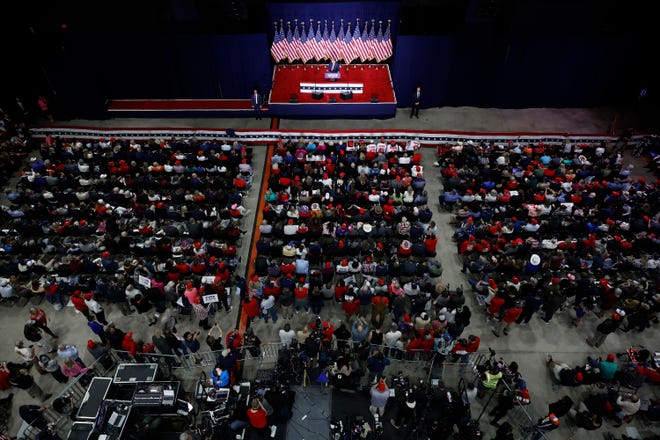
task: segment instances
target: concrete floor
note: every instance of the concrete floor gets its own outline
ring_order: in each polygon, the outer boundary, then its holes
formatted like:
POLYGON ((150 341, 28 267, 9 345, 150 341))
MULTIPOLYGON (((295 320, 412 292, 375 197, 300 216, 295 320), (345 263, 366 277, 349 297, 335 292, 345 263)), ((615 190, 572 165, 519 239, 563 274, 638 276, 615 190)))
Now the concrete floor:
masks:
MULTIPOLYGON (((547 353, 572 365, 585 363, 587 357, 623 352, 629 345, 638 344, 657 350, 658 327, 653 327, 642 334, 626 333, 611 335, 599 351, 594 351, 583 340, 592 333, 599 319, 591 314, 577 330, 570 325, 571 318, 568 312, 560 313, 548 326, 536 318, 527 327, 515 327, 508 337, 496 338, 470 292, 466 290, 468 303, 473 311, 472 325, 465 331, 482 337, 482 349, 493 348, 508 362, 517 361, 531 392, 532 404, 537 414, 547 413, 547 404, 569 393, 576 402, 591 391, 585 387, 566 389, 552 384, 544 362, 547 353)), ((542 109, 510 110, 467 108, 422 109, 419 119, 409 119, 409 109, 399 109, 395 118, 384 120, 281 120, 279 128, 288 130, 337 129, 402 129, 477 132, 484 133, 503 132, 605 134, 615 114, 619 113, 619 128, 635 126, 634 116, 615 109, 542 109)), ((60 121, 55 125, 117 128, 134 127, 208 128, 223 127, 269 129, 270 120, 236 119, 174 119, 158 120, 136 119, 107 119, 99 121, 84 120, 60 121)), ((46 301, 41 304, 51 319, 50 327, 60 336, 58 342, 76 344, 80 349, 84 361, 89 362, 92 358, 85 350, 87 340, 93 336, 87 326, 85 318, 68 306, 56 312, 46 301)), ((430 204, 434 219, 441 228, 438 250, 444 269, 442 281, 453 287, 467 284, 451 238, 453 229, 449 224, 449 213, 440 210, 436 202, 430 204)), ((15 340, 23 339, 22 328, 28 316, 29 305, 22 309, 15 307, 0 307, 0 334, 5 335, 5 343, 0 346, 0 360, 19 361, 13 350, 15 340)), ((133 331, 137 338, 151 338, 152 328, 135 315, 125 317, 114 305, 105 305, 108 318, 124 331, 133 331)), ((608 431, 618 435, 625 433, 624 428, 614 428, 606 421, 601 430, 591 433, 577 430, 565 421, 560 429, 546 436, 552 439, 593 439, 608 431)), ((276 325, 257 322, 254 329, 264 342, 278 341, 277 332, 284 323, 281 319, 276 325)), ((252 230, 260 183, 258 178, 245 203, 253 213, 243 220, 245 228, 252 230)), ((431 171, 427 176, 427 188, 431 201, 435 201, 441 188, 441 179, 431 171)), ((222 312, 215 319, 225 332, 235 325, 237 308, 229 314, 222 312)), ((47 392, 57 393, 62 387, 49 376, 37 377, 38 384, 47 392)), ((434 170, 435 149, 423 149, 423 162, 427 170, 434 170)), ((21 404, 33 401, 25 392, 13 389, 15 410, 21 404)), ((254 148, 254 165, 255 170, 263 169, 265 149, 254 148)), ((344 315, 338 307, 325 307, 323 316, 336 321, 344 315)), ((292 326, 295 330, 313 319, 311 315, 294 315, 292 326)), ((626 163, 634 163, 637 176, 647 176, 641 162, 627 155, 626 163)), ((10 433, 15 435, 20 424, 16 410, 10 426, 10 433)), ((247 239, 241 249, 243 261, 237 270, 244 271, 248 248, 247 239)), ((184 321, 179 332, 197 327, 195 322, 184 321)), ((641 394, 660 396, 657 390, 644 386, 641 394)), ((643 433, 653 429, 634 421, 634 425, 643 433)), ((302 431, 304 423, 319 423, 311 420, 298 422, 297 429, 302 431)), ((492 429, 484 418, 481 427, 488 433, 492 429)), ((288 438, 301 438, 294 431, 288 438)), ((8 395, 6 390, 0 397, 8 395)))

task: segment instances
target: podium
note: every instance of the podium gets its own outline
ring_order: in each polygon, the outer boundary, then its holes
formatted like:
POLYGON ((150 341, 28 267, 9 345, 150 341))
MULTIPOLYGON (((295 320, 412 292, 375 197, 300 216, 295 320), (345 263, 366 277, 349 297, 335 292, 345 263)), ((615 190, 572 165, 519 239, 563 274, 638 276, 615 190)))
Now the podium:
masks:
POLYGON ((341 78, 341 72, 339 71, 334 72, 332 71, 327 70, 324 74, 324 78, 329 80, 332 81, 336 81, 341 78))

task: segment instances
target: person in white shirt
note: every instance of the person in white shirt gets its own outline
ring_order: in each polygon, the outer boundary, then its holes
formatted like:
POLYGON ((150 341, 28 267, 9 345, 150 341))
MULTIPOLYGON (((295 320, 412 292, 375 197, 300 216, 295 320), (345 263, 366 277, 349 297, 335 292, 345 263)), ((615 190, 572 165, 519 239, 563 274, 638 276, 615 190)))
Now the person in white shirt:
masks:
POLYGON ((98 322, 106 326, 108 323, 106 320, 104 310, 100 304, 94 299, 94 295, 91 293, 86 293, 84 296, 84 301, 90 311, 93 312, 98 322))
POLYGON ((290 218, 288 222, 283 227, 283 231, 284 235, 289 236, 293 236, 297 234, 298 229, 298 225, 294 223, 294 219, 290 218))
MULTIPOLYGON (((391 348, 398 348, 397 344, 400 340, 402 336, 401 332, 398 328, 396 323, 392 323, 389 332, 385 333, 384 338, 385 346, 391 348)), ((390 355, 386 350, 385 355, 390 355)))
POLYGON ((0 278, 0 296, 3 298, 9 298, 18 297, 18 296, 15 290, 11 284, 9 279, 7 278, 0 278))
POLYGON ((128 284, 125 290, 125 295, 128 301, 132 299, 139 294, 141 294, 141 291, 135 287, 134 286, 133 284, 128 284))
POLYGON ((290 347, 296 337, 295 331, 291 329, 290 323, 285 323, 284 328, 279 330, 279 334, 280 340, 283 346, 287 348, 290 347))

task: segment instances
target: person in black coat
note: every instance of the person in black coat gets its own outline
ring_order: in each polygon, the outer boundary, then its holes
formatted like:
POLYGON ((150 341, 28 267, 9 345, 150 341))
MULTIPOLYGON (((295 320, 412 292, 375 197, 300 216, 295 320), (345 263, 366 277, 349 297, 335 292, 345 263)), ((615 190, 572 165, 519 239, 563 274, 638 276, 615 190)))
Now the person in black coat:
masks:
POLYGON ((412 101, 410 119, 414 116, 419 119, 419 110, 421 106, 421 86, 417 86, 416 89, 415 93, 413 94, 412 101))
POLYGON ((251 104, 254 110, 255 114, 255 119, 260 120, 261 118, 261 108, 263 104, 263 99, 256 88, 254 88, 251 97, 251 104))

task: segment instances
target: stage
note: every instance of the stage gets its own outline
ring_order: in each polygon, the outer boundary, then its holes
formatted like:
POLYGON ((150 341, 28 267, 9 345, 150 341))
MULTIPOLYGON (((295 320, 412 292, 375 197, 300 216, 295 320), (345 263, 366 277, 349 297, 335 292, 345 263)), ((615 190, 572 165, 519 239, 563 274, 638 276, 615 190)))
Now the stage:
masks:
POLYGON ((279 65, 274 67, 273 82, 268 105, 270 114, 281 117, 308 118, 322 117, 327 118, 339 117, 362 118, 393 118, 396 111, 396 99, 388 65, 373 64, 361 65, 341 65, 341 77, 334 82, 325 78, 326 65, 313 64, 315 65, 279 65), (342 94, 345 90, 353 93, 350 99, 343 99, 342 94), (314 99, 313 91, 322 92, 320 99, 314 99))

